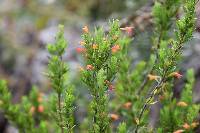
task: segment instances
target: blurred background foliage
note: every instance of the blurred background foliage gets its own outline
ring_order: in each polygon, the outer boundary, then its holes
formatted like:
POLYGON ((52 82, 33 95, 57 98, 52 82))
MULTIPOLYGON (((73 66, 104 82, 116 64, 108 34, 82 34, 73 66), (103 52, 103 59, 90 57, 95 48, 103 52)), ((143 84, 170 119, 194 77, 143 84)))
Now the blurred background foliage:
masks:
MULTIPOLYGON (((41 72, 45 70, 47 55, 45 48, 45 45, 54 41, 54 37, 57 30, 57 25, 61 23, 65 25, 66 29, 66 38, 69 43, 69 48, 65 59, 69 61, 73 70, 76 70, 77 62, 80 58, 76 54, 75 49, 79 41, 80 41, 81 27, 87 24, 91 27, 99 25, 105 25, 108 19, 114 18, 125 19, 134 14, 138 9, 147 4, 151 1, 143 0, 83 0, 44 0, 0 0, 0 67, 1 78, 6 78, 9 82, 10 87, 18 91, 15 93, 27 93, 32 84, 36 84, 46 89, 49 86, 44 86, 43 82, 47 82, 41 72), (21 88, 22 92, 19 92, 18 88, 21 88)), ((18 100, 21 94, 15 98, 18 100)), ((137 53, 133 53, 134 57, 137 53)), ((74 75, 73 71, 71 75, 74 75)))

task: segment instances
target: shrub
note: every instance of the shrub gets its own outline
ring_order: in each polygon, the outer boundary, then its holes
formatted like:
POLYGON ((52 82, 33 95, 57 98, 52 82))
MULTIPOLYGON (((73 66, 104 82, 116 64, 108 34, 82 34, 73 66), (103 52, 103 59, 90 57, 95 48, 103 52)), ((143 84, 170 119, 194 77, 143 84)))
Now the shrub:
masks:
MULTIPOLYGON (((172 89, 174 86, 173 81, 179 79, 183 76, 179 72, 178 64, 181 60, 182 51, 185 43, 191 39, 194 28, 195 19, 195 0, 165 0, 163 1, 156 1, 152 11, 154 26, 154 33, 152 37, 152 52, 147 61, 141 61, 132 68, 132 59, 129 55, 129 45, 132 40, 131 35, 133 31, 133 27, 128 27, 120 28, 119 21, 115 20, 110 21, 109 25, 109 29, 106 33, 102 27, 96 28, 93 33, 87 26, 83 27, 83 32, 81 46, 76 49, 84 58, 84 63, 80 69, 80 77, 82 81, 88 88, 91 99, 88 112, 88 119, 86 132, 101 133, 117 132, 121 133, 130 132, 170 132, 179 133, 184 131, 189 132, 193 132, 200 123, 195 119, 198 114, 199 106, 192 103, 192 89, 195 81, 193 69, 188 70, 186 78, 187 82, 185 86, 180 99, 174 98, 172 89), (152 130, 148 125, 148 119, 149 113, 148 108, 157 103, 161 104, 159 123, 152 130), (180 19, 176 20, 176 14, 183 9, 183 15, 180 19), (114 98, 110 98, 110 93, 114 93, 114 98), (175 29, 175 33, 171 34, 172 29, 175 29)), ((60 25, 55 44, 49 44, 47 47, 49 54, 48 72, 44 74, 49 78, 53 92, 47 96, 41 93, 34 87, 28 96, 22 97, 21 102, 17 104, 12 103, 12 96, 7 87, 6 81, 0 80, 0 108, 8 120, 22 132, 28 132, 33 133, 42 132, 62 132, 73 133, 76 126, 77 130, 79 126, 74 123, 75 102, 76 98, 74 93, 75 87, 67 78, 69 69, 63 59, 63 55, 67 46, 67 42, 64 38, 64 26, 60 25)))

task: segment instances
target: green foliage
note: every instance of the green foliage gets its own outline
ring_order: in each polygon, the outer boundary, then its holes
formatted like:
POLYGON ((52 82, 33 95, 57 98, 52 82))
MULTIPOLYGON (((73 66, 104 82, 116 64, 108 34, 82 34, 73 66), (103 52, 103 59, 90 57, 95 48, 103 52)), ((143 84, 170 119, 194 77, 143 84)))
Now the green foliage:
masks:
POLYGON ((126 123, 122 122, 124 123, 120 123, 120 125, 118 127, 118 133, 126 133, 127 131, 126 123))
POLYGON ((194 17, 195 13, 194 12, 195 4, 195 0, 187 0, 184 7, 185 8, 184 13, 185 11, 184 17, 179 20, 177 20, 177 28, 178 28, 176 32, 177 35, 175 40, 165 40, 168 42, 164 42, 162 47, 159 52, 160 62, 162 62, 157 65, 157 69, 159 73, 159 75, 162 75, 162 77, 168 75, 176 70, 176 67, 177 63, 180 59, 182 51, 183 46, 183 42, 184 43, 190 39, 191 39, 193 30, 194 30, 194 17), (183 27, 184 29, 184 30, 182 29, 183 27), (186 32, 187 30, 187 34, 186 32), (170 47, 172 48, 169 48, 170 47))
POLYGON ((74 106, 75 96, 73 95, 74 91, 74 87, 73 86, 69 86, 64 95, 65 95, 64 104, 64 108, 63 106, 64 110, 64 121, 63 119, 65 127, 67 128, 67 132, 73 132, 73 130, 72 130, 75 125, 74 124, 74 118, 73 116, 75 107, 74 106))
POLYGON ((60 31, 58 33, 56 37, 56 43, 54 45, 50 44, 47 47, 48 50, 51 55, 50 60, 48 66, 48 76, 50 79, 52 83, 52 86, 59 95, 63 92, 63 90, 65 87, 65 80, 67 71, 67 67, 65 63, 62 60, 62 55, 64 52, 67 45, 66 46, 66 42, 64 38, 64 28, 63 26, 59 26, 60 31))
POLYGON ((178 39, 180 43, 183 43, 189 40, 192 36, 193 30, 194 32, 195 16, 195 10, 196 0, 186 0, 184 7, 184 13, 185 13, 183 18, 181 20, 177 21, 177 25, 178 31, 176 33, 177 37, 177 41, 178 39), (186 30, 187 28, 187 32, 186 30))
POLYGON ((20 132, 26 132, 35 133, 43 131, 44 133, 47 132, 47 126, 45 122, 43 120, 47 119, 47 112, 44 111, 45 106, 44 108, 42 101, 37 101, 39 93, 38 92, 34 87, 27 98, 27 96, 23 96, 21 100, 21 103, 17 104, 12 104, 11 100, 11 94, 8 89, 7 86, 6 82, 4 80, 0 80, 0 110, 3 111, 3 112, 8 120, 19 129, 20 132), (36 126, 40 125, 39 126, 39 127, 36 126), (42 106, 42 110, 41 108, 42 106))
POLYGON ((181 98, 178 101, 172 97, 172 93, 166 92, 165 92, 161 101, 163 108, 161 109, 160 116, 160 123, 158 127, 158 132, 173 132, 176 130, 185 130, 188 132, 193 132, 193 131, 195 127, 194 125, 197 124, 196 126, 198 125, 198 121, 195 120, 196 116, 197 117, 199 109, 200 109, 199 105, 194 104, 192 101, 192 91, 195 79, 194 78, 194 72, 192 69, 188 69, 186 77, 187 77, 187 82, 182 92, 181 98))
MULTIPOLYGON (((135 66, 135 67, 133 71, 127 70, 123 68, 120 67, 119 72, 119 73, 116 85, 116 99, 114 99, 114 103, 115 101, 116 103, 115 107, 117 107, 119 113, 126 118, 126 121, 129 129, 132 130, 133 130, 136 125, 137 114, 140 109, 142 105, 142 97, 141 97, 137 94, 138 90, 136 89, 141 83, 144 75, 144 71, 143 71, 146 65, 146 63, 142 61, 135 66)), ((122 63, 122 65, 127 61, 123 60, 121 63, 122 63)))
POLYGON ((171 21, 176 14, 179 8, 180 4, 180 0, 165 0, 165 1, 161 3, 162 2, 155 2, 155 4, 152 10, 152 13, 154 17, 154 22, 157 28, 157 32, 158 30, 160 33, 160 31, 164 32, 168 30, 171 26, 171 21))
POLYGON ((73 132, 74 123, 73 120, 73 115, 74 107, 73 105, 75 98, 73 94, 73 86, 68 86, 66 83, 66 78, 68 70, 67 67, 66 63, 62 60, 62 57, 64 53, 67 46, 67 44, 64 37, 64 26, 60 25, 59 26, 59 31, 56 36, 56 40, 55 44, 48 44, 47 48, 50 54, 49 62, 48 67, 48 73, 47 75, 51 81, 52 88, 54 89, 57 94, 57 98, 53 98, 53 102, 56 103, 57 101, 57 106, 52 106, 52 110, 51 114, 55 119, 57 121, 58 125, 60 128, 62 133, 66 132, 69 133, 73 132))
POLYGON ((66 40, 64 38, 64 27, 63 25, 59 25, 59 31, 56 36, 56 41, 54 45, 52 44, 47 45, 47 48, 50 54, 52 55, 56 55, 60 57, 63 55, 67 46, 66 40))
POLYGON ((93 120, 92 126, 90 131, 95 133, 100 132, 109 132, 110 128, 109 124, 108 109, 108 97, 106 93, 107 93, 108 89, 112 89, 112 82, 114 78, 118 68, 119 64, 118 51, 123 45, 120 41, 119 36, 120 38, 120 30, 119 25, 117 20, 115 21, 111 21, 110 24, 110 29, 107 35, 104 33, 102 28, 97 29, 96 28, 93 36, 90 32, 85 31, 83 35, 82 35, 84 43, 84 47, 86 52, 84 53, 86 66, 86 70, 82 70, 81 73, 82 77, 81 75, 82 80, 89 88, 90 93, 92 96, 92 101, 90 107, 91 107, 91 111, 90 115, 93 120))
MULTIPOLYGON (((154 43, 156 49, 155 52, 156 59, 153 67, 150 72, 150 74, 152 73, 155 75, 149 75, 149 77, 153 77, 156 82, 156 83, 152 85, 153 89, 150 90, 150 93, 148 97, 145 101, 145 103, 141 110, 139 114, 139 122, 148 106, 156 102, 153 102, 156 95, 157 96, 161 92, 166 84, 169 84, 169 86, 172 84, 171 79, 173 79, 172 77, 180 78, 180 74, 176 72, 177 70, 176 66, 181 56, 183 45, 183 44, 191 38, 192 32, 190 32, 194 30, 194 10, 196 2, 193 0, 187 0, 185 3, 183 0, 184 8, 185 8, 184 13, 184 17, 179 20, 177 20, 177 24, 181 22, 182 27, 184 27, 184 32, 178 25, 178 32, 177 30, 178 35, 176 39, 168 38, 166 35, 167 31, 171 28, 169 27, 172 23, 171 18, 173 17, 179 8, 178 5, 179 5, 179 1, 175 0, 171 0, 169 1, 167 0, 161 3, 155 3, 155 5, 153 9, 153 14, 155 18, 155 22, 156 30, 158 34, 156 38, 157 39, 152 40, 156 43, 154 43), (191 19, 190 23, 188 20, 191 19)), ((137 133, 138 126, 136 127, 136 131, 137 133)), ((148 83, 146 82, 145 86, 148 83)))

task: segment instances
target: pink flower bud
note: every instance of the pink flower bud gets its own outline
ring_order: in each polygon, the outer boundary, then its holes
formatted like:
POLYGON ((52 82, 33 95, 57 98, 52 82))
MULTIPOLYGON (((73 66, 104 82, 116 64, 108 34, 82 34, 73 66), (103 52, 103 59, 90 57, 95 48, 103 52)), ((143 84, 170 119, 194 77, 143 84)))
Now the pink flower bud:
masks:
POLYGON ((127 33, 129 34, 127 35, 132 35, 133 31, 133 28, 135 27, 123 27, 125 28, 120 28, 121 30, 126 32, 127 33))
POLYGON ((83 53, 87 51, 85 50, 87 49, 78 47, 77 49, 76 47, 76 52, 79 53, 83 53))

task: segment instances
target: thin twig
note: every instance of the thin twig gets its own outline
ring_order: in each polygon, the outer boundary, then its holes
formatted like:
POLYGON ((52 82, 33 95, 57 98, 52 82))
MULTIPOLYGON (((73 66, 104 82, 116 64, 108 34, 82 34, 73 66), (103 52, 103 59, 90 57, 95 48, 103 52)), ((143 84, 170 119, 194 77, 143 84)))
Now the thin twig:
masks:
POLYGON ((151 69, 149 70, 145 76, 145 80, 144 78, 142 85, 139 87, 137 95, 138 94, 139 95, 144 89, 148 82, 148 76, 147 75, 152 73, 154 71, 155 67, 156 63, 157 64, 159 57, 158 51, 160 47, 160 45, 163 35, 163 31, 161 31, 160 35, 159 35, 157 44, 156 45, 156 51, 155 52, 156 58, 151 69))
POLYGON ((161 81, 157 83, 157 84, 153 89, 150 94, 150 95, 147 99, 141 110, 138 118, 139 122, 136 126, 135 131, 135 133, 139 132, 138 131, 140 121, 149 103, 155 95, 155 92, 159 90, 158 89, 162 88, 162 84, 164 83, 164 80, 161 80, 161 81))
POLYGON ((64 133, 64 130, 62 122, 63 122, 62 115, 61 102, 61 94, 59 92, 58 97, 58 107, 60 120, 61 124, 60 122, 61 133, 64 133))

